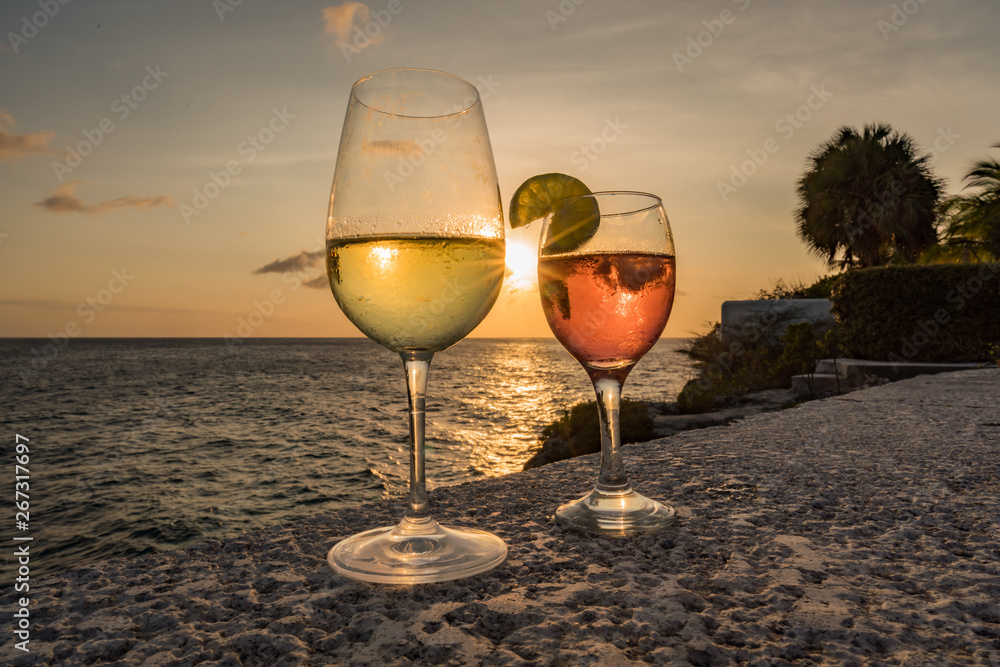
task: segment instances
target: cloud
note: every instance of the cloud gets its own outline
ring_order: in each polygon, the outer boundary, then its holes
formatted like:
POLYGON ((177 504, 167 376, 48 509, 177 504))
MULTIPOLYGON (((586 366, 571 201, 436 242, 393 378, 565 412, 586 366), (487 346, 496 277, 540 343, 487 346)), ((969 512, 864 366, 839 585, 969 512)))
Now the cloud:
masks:
POLYGON ((300 272, 306 269, 315 267, 319 265, 321 259, 325 256, 325 251, 319 250, 311 252, 303 250, 299 253, 284 259, 275 260, 268 264, 253 271, 254 274, 300 272))
MULTIPOLYGON (((311 269, 317 268, 322 264, 325 254, 325 250, 307 251, 303 250, 298 253, 287 258, 275 260, 253 271, 254 274, 278 273, 303 273, 311 269)), ((309 288, 320 289, 327 287, 329 282, 325 272, 310 278, 302 279, 302 284, 309 288)))
POLYGON ((78 180, 69 182, 59 187, 56 191, 35 204, 35 205, 57 213, 71 213, 76 212, 90 214, 99 214, 122 208, 134 208, 145 209, 159 206, 174 207, 175 205, 172 199, 166 196, 150 197, 123 197, 94 204, 84 204, 82 200, 75 196, 75 189, 82 182, 78 180))
POLYGON ((303 284, 307 287, 317 289, 323 289, 329 287, 330 283, 327 275, 319 275, 311 279, 303 281, 303 284))
POLYGON ((16 124, 12 116, 0 110, 0 160, 16 160, 26 155, 35 154, 57 154, 49 148, 48 144, 55 136, 55 131, 40 131, 23 135, 16 134, 12 130, 16 129, 16 124))
MULTIPOLYGON (((324 8, 322 13, 325 23, 325 32, 336 37, 339 44, 346 43, 355 23, 355 19, 359 19, 362 25, 372 19, 370 9, 363 3, 349 0, 339 5, 335 5, 324 8)), ((372 36, 365 34, 366 40, 370 40, 370 44, 379 44, 382 40, 382 34, 372 36)))

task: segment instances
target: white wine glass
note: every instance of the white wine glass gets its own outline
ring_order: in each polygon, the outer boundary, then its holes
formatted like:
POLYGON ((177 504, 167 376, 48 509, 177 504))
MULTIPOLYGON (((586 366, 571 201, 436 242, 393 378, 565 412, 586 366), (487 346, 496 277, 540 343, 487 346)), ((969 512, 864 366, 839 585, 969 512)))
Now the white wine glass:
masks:
POLYGON ((392 68, 358 79, 351 91, 332 185, 326 234, 328 274, 332 291, 342 311, 365 335, 402 357, 408 391, 410 439, 410 479, 407 511, 399 524, 361 532, 334 545, 327 558, 334 571, 358 580, 385 583, 415 583, 445 581, 481 573, 502 563, 508 548, 499 537, 477 529, 442 526, 432 519, 425 479, 424 445, 426 388, 431 356, 459 342, 483 320, 498 297, 504 274, 504 225, 496 171, 480 98, 474 85, 456 76, 431 70, 392 68))
POLYGON ((675 509, 638 494, 627 479, 620 443, 619 409, 622 385, 633 367, 657 341, 669 318, 675 294, 675 250, 669 223, 660 198, 650 194, 634 192, 601 192, 564 199, 544 222, 539 252, 538 275, 542 307, 550 327, 561 344, 583 365, 595 387, 602 443, 600 472, 594 488, 583 497, 558 507, 555 515, 557 524, 577 531, 620 536, 654 531, 675 522, 675 509))

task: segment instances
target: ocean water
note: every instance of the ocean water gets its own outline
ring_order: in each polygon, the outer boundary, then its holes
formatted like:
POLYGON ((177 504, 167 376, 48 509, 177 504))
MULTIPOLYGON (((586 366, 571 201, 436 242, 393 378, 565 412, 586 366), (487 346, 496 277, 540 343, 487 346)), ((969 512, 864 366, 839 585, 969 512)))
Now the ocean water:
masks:
MULTIPOLYGON (((63 349, 44 339, 0 340, 0 414, 3 466, 9 470, 7 523, 0 535, 32 536, 32 575, 55 572, 116 556, 132 556, 170 549, 372 501, 403 503, 408 477, 408 432, 405 383, 400 358, 366 339, 252 339, 233 347, 218 339, 76 339, 63 349), (29 439, 30 522, 27 532, 14 529, 14 446, 16 433, 29 439)), ((552 339, 469 339, 435 356, 429 375, 426 466, 430 488, 516 472, 537 449, 540 430, 573 404, 594 397, 585 371, 552 339)), ((689 359, 676 351, 683 339, 663 339, 640 361, 625 386, 625 398, 671 401, 693 373, 689 359)), ((3 551, 4 577, 14 568, 10 549, 3 551)))

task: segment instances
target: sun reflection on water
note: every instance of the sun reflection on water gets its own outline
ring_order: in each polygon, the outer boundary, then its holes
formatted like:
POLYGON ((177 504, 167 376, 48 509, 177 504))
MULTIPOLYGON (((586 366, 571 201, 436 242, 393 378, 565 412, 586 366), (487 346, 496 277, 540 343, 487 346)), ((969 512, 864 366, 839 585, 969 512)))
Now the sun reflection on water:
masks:
MULTIPOLYGON (((455 483, 479 476, 493 477, 522 470, 525 461, 538 450, 541 429, 562 415, 563 410, 580 401, 593 399, 593 388, 583 369, 555 340, 487 341, 473 339, 465 341, 435 358, 437 378, 432 375, 429 394, 438 396, 439 409, 429 415, 428 430, 447 443, 429 455, 428 472, 438 486, 455 483), (434 471, 433 459, 450 459, 444 471, 434 471)), ((686 368, 664 366, 667 357, 677 361, 671 342, 663 341, 636 369, 634 377, 640 380, 633 386, 626 385, 625 397, 670 401, 684 384, 690 371, 686 368)))
MULTIPOLYGON (((60 381, 46 388, 45 401, 36 393, 11 395, 10 418, 38 424, 38 439, 51 443, 52 501, 40 508, 53 532, 44 567, 63 568, 115 556, 129 556, 150 543, 158 549, 171 548, 369 502, 389 500, 400 509, 409 478, 409 434, 405 385, 399 357, 367 339, 250 340, 232 354, 220 354, 218 340, 84 340, 63 352, 60 381), (44 412, 43 405, 61 405, 56 417, 44 412)), ((519 471, 537 449, 539 432, 566 408, 594 394, 585 372, 554 339, 490 340, 472 338, 435 356, 430 371, 427 405, 427 476, 431 489, 519 471)), ((639 363, 625 387, 626 398, 670 400, 689 377, 689 363, 672 351, 677 342, 662 341, 639 363)), ((30 354, 31 344, 14 342, 0 358, 0 369, 12 373, 30 354)))

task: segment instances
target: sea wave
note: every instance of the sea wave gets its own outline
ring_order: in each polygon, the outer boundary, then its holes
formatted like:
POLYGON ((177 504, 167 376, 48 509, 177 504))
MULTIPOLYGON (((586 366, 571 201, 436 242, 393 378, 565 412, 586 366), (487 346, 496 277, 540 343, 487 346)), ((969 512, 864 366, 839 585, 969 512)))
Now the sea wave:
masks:
MULTIPOLYGON (((31 367, 47 340, 0 340, 0 370, 9 381, 0 392, 4 412, 0 417, 12 444, 14 432, 30 438, 32 532, 40 548, 32 570, 39 575, 116 556, 127 557, 184 546, 348 506, 374 502, 399 503, 408 482, 408 430, 405 386, 399 358, 366 339, 253 339, 233 348, 216 339, 77 339, 40 369, 31 367)), ((585 372, 553 339, 469 339, 434 357, 428 381, 426 469, 430 488, 516 472, 537 448, 539 431, 574 403, 592 398, 593 391, 585 372)), ((631 374, 623 395, 633 399, 672 400, 692 373, 688 358, 676 352, 680 339, 661 340, 631 374)))

